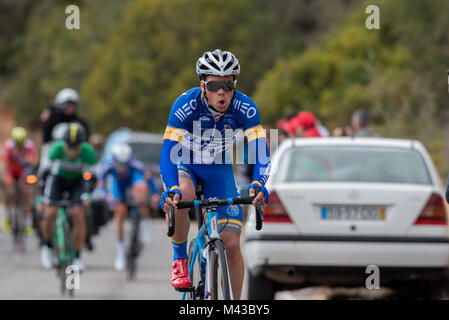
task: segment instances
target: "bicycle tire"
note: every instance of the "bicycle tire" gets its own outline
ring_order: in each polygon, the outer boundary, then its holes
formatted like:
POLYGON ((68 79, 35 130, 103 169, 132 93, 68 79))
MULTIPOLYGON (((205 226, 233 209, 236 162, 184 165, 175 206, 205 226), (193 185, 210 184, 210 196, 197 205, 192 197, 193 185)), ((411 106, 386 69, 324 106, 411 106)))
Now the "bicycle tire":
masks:
MULTIPOLYGON (((195 300, 199 299, 202 300, 204 296, 204 284, 205 283, 201 284, 201 253, 196 257, 198 257, 191 274, 190 273, 192 284, 194 291, 188 292, 187 297, 188 300, 195 300)), ((188 254, 188 266, 190 267, 195 247, 196 237, 190 241, 189 245, 188 254)))
POLYGON ((72 298, 74 295, 74 289, 67 289, 67 279, 69 275, 67 275, 66 270, 68 266, 72 265, 74 258, 74 249, 72 243, 72 236, 70 228, 68 221, 64 221, 66 222, 62 222, 62 229, 63 233, 62 234, 64 238, 63 241, 64 245, 62 249, 63 251, 63 260, 60 266, 61 266, 60 270, 61 274, 61 288, 63 296, 66 290, 72 298))
POLYGON ((66 265, 64 264, 62 264, 58 266, 58 276, 60 280, 60 287, 61 295, 64 296, 67 289, 66 284, 66 273, 65 275, 66 265))
POLYGON ((212 300, 220 300, 220 293, 223 300, 231 300, 231 292, 227 262, 224 246, 222 240, 215 240, 213 245, 214 247, 212 257, 212 261, 210 261, 211 273, 210 272, 211 280, 210 278, 212 291, 211 296, 212 300))
POLYGON ((11 210, 11 217, 10 221, 11 229, 13 237, 13 247, 15 251, 18 247, 22 253, 25 252, 24 229, 24 214, 23 207, 20 203, 16 203, 11 210))
POLYGON ((139 230, 140 220, 139 214, 138 214, 132 218, 132 229, 130 243, 130 247, 128 248, 127 259, 127 276, 128 280, 132 280, 136 278, 137 268, 137 258, 140 252, 139 234, 139 230))

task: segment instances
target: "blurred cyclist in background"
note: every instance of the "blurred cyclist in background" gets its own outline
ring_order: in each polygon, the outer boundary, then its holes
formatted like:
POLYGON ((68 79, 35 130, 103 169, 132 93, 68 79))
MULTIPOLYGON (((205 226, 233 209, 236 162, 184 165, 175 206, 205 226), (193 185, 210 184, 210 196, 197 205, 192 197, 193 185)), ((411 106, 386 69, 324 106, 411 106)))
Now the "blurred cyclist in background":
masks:
POLYGON ((41 247, 41 263, 47 269, 52 267, 53 262, 51 237, 52 235, 58 208, 58 202, 63 199, 63 195, 66 190, 69 194, 69 199, 73 205, 70 215, 73 227, 72 234, 76 256, 74 263, 81 271, 85 269, 85 265, 81 260, 81 252, 86 240, 87 233, 86 216, 86 211, 83 205, 89 200, 89 185, 83 178, 83 172, 91 170, 91 166, 96 165, 96 155, 93 147, 85 141, 86 136, 83 128, 77 123, 70 123, 63 136, 63 140, 56 142, 52 145, 48 154, 48 164, 39 175, 41 179, 46 180, 44 194, 44 217, 41 223, 42 240, 41 247))
POLYGON ((90 132, 88 122, 83 118, 78 116, 79 98, 78 94, 74 89, 66 88, 59 91, 56 96, 54 103, 42 112, 40 119, 42 125, 43 145, 41 149, 41 161, 39 170, 41 171, 43 167, 47 166, 47 156, 49 148, 53 142, 62 139, 62 135, 65 131, 69 123, 74 122, 78 123, 83 128, 86 140, 89 139, 90 132))
POLYGON ((78 115, 79 101, 78 93, 74 89, 66 88, 59 91, 57 94, 53 105, 43 111, 40 117, 40 120, 42 124, 43 136, 43 144, 53 141, 52 134, 53 130, 58 124, 63 123, 78 122, 83 128, 87 139, 89 138, 90 134, 89 126, 86 120, 78 115))
POLYGON ((126 251, 124 243, 124 223, 128 210, 127 201, 128 203, 127 191, 130 190, 133 199, 139 207, 139 211, 142 218, 140 225, 140 229, 141 241, 147 244, 150 240, 149 209, 148 204, 148 185, 145 176, 148 171, 142 162, 133 156, 131 147, 125 143, 121 143, 113 146, 112 150, 112 157, 104 159, 100 164, 98 179, 98 186, 108 200, 109 204, 114 212, 114 222, 116 230, 117 240, 117 246, 116 257, 114 263, 114 268, 119 271, 126 267, 126 251), (107 181, 108 175, 112 179, 107 181))
MULTIPOLYGON (((8 211, 10 210, 15 190, 14 179, 18 179, 20 190, 24 200, 25 220, 25 234, 30 235, 32 232, 32 223, 30 211, 30 187, 25 183, 25 178, 31 171, 33 167, 37 165, 38 158, 34 142, 31 139, 27 138, 27 131, 21 127, 14 127, 11 132, 11 136, 4 144, 2 158, 5 164, 5 170, 3 175, 3 179, 5 194, 6 207, 8 211)), ((7 216, 4 216, 2 223, 2 227, 5 232, 10 232, 9 222, 7 216)))

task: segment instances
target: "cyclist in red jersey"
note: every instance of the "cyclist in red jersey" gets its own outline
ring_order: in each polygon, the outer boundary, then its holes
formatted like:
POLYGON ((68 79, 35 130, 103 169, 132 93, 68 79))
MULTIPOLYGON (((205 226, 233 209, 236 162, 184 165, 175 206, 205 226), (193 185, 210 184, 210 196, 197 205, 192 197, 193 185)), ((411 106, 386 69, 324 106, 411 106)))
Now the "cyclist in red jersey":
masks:
MULTIPOLYGON (((5 200, 7 211, 11 207, 15 190, 14 185, 15 179, 17 178, 19 182, 19 187, 24 200, 25 220, 26 225, 25 230, 26 235, 32 232, 31 224, 30 201, 30 188, 26 185, 25 178, 33 166, 37 165, 38 157, 34 143, 31 139, 27 138, 27 131, 21 127, 14 127, 11 132, 11 136, 4 144, 3 148, 2 159, 5 165, 3 179, 5 194, 5 200)), ((9 233, 10 229, 7 217, 5 216, 3 220, 2 226, 5 231, 9 233)))

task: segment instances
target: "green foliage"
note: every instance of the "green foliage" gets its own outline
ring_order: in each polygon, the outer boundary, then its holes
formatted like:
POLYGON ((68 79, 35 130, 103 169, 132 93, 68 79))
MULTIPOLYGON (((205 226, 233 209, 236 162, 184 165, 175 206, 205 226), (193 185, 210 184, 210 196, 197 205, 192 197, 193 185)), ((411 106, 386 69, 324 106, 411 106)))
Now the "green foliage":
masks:
POLYGON ((449 170, 449 152, 445 152, 443 140, 448 113, 446 69, 449 52, 449 14, 449 1, 443 0, 376 1, 380 11, 380 30, 366 30, 365 25, 367 1, 337 0, 229 0, 225 2, 200 0, 101 0, 89 1, 25 0, 21 1, 3 0, 0 5, 0 81, 7 83, 8 105, 17 109, 20 121, 35 125, 41 111, 62 87, 72 87, 80 91, 82 102, 81 113, 92 122, 94 130, 107 134, 119 126, 127 126, 137 130, 163 130, 171 104, 184 91, 199 84, 194 66, 197 59, 204 51, 219 48, 234 52, 240 60, 242 73, 238 80, 238 88, 253 98, 260 109, 264 124, 272 124, 281 116, 293 110, 313 110, 328 129, 349 124, 351 114, 356 108, 371 110, 374 128, 384 136, 420 139, 428 147, 442 172, 449 170), (65 29, 65 7, 70 4, 79 4, 81 12, 81 30, 65 29))
MULTIPOLYGON (((84 2, 45 0, 35 5, 33 13, 27 23, 27 27, 20 48, 13 57, 11 63, 17 73, 11 82, 11 93, 8 100, 8 105, 18 110, 19 120, 36 125, 38 121, 40 112, 52 101, 59 90, 65 87, 71 87, 79 89, 86 74, 90 72, 93 63, 92 57, 102 39, 109 33, 110 28, 115 22, 114 17, 119 14, 122 2, 118 0, 103 0, 84 2), (68 16, 65 12, 65 7, 70 4, 76 4, 81 7, 80 30, 68 30, 65 25, 65 20, 68 16), (102 19, 105 15, 109 19, 102 19)), ((80 112, 87 114, 88 110, 82 108, 80 112)))
POLYGON ((176 97, 184 91, 199 84, 194 66, 197 59, 204 51, 218 48, 233 51, 241 61, 242 75, 239 79, 239 89, 251 95, 258 82, 278 59, 296 54, 305 48, 305 43, 313 41, 315 35, 321 34, 345 13, 344 7, 350 0, 339 0, 329 4, 324 0, 309 1, 305 0, 230 0, 225 2, 200 0, 133 0, 122 1, 116 0, 74 1, 80 7, 81 29, 68 31, 65 27, 65 6, 74 2, 66 1, 44 0, 33 4, 33 9, 26 23, 23 40, 13 56, 14 67, 17 72, 8 82, 13 90, 9 97, 9 106, 19 109, 18 116, 21 121, 37 124, 38 115, 60 88, 71 87, 80 90, 82 102, 81 112, 93 122, 93 129, 107 133, 119 126, 128 126, 134 129, 151 130, 162 130, 167 119, 168 110, 176 97))
POLYGON ((292 110, 309 110, 315 112, 323 123, 331 129, 335 127, 349 124, 351 115, 355 109, 362 108, 371 111, 374 128, 384 136, 419 139, 428 146, 441 172, 449 169, 444 160, 444 150, 441 142, 447 117, 445 110, 447 105, 447 82, 445 73, 449 51, 449 38, 445 27, 449 22, 446 12, 449 8, 449 2, 436 0, 426 1, 413 0, 409 1, 378 1, 380 12, 380 30, 366 30, 365 25, 366 14, 364 8, 371 3, 366 2, 354 7, 353 12, 346 20, 344 24, 320 43, 297 55, 278 61, 272 70, 268 72, 258 86, 253 98, 259 106, 264 121, 271 123, 281 115, 286 114, 292 110))
POLYGON ((151 1, 137 0, 129 5, 126 15, 104 45, 96 58, 97 63, 84 82, 82 93, 89 103, 96 106, 92 115, 95 122, 102 120, 101 128, 108 132, 121 123, 132 124, 136 128, 148 130, 162 130, 166 123, 169 110, 175 99, 184 91, 199 84, 195 69, 195 62, 204 51, 222 48, 234 52, 240 60, 244 75, 239 80, 239 87, 246 92, 251 92, 256 84, 255 79, 259 79, 286 47, 302 47, 301 35, 287 36, 287 25, 275 26, 281 17, 277 15, 266 15, 267 10, 271 10, 269 1, 260 1, 256 7, 254 1, 241 1, 235 0, 223 2, 173 0, 169 2, 156 0, 151 1), (266 47, 268 43, 274 45, 276 49, 270 50, 266 47))

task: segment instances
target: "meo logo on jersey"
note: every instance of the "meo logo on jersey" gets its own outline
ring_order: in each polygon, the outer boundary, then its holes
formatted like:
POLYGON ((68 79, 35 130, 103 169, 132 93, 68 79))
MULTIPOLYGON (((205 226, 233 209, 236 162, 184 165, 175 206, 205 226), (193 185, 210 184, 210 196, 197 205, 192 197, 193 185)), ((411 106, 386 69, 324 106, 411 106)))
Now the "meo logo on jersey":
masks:
POLYGON ((234 216, 234 217, 238 215, 239 214, 239 210, 238 205, 230 205, 227 210, 227 214, 230 216, 234 216))

